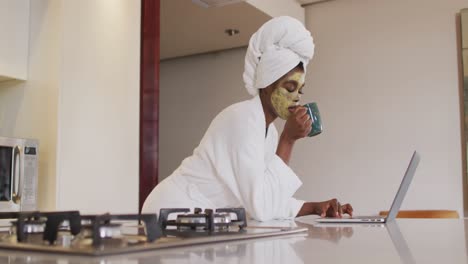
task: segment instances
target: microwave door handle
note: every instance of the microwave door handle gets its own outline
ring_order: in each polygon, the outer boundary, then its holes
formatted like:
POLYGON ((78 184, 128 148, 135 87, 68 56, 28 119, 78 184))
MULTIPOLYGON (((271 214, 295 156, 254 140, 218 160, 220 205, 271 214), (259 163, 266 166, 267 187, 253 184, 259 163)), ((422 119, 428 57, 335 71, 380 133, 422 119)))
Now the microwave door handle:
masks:
POLYGON ((14 203, 19 204, 21 198, 20 191, 20 184, 21 166, 20 149, 17 145, 14 149, 13 162, 13 167, 12 188, 12 199, 14 203), (16 166, 18 163, 18 171, 16 170, 16 166))

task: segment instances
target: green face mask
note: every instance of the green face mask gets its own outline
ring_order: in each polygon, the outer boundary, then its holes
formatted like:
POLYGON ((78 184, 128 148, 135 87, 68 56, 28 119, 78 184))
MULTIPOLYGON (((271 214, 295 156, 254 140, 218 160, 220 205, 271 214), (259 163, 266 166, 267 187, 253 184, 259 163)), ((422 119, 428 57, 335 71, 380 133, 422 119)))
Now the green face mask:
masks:
POLYGON ((302 92, 301 90, 304 84, 305 80, 305 73, 302 71, 293 71, 292 73, 288 74, 280 80, 271 95, 271 102, 276 112, 280 118, 284 120, 288 119, 291 114, 288 107, 296 106, 301 96, 302 92))

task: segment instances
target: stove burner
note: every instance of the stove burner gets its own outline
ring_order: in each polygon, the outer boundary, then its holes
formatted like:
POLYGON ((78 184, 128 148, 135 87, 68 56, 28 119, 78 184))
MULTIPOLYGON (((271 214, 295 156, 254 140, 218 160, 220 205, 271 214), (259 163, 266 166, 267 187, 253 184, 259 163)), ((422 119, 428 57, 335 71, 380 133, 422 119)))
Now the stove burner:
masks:
POLYGON ((210 209, 205 209, 204 213, 200 208, 195 208, 193 213, 189 213, 191 209, 185 208, 180 209, 172 208, 164 208, 160 210, 159 223, 163 231, 168 231, 167 226, 173 226, 177 227, 177 230, 186 230, 207 231, 211 232, 218 231, 227 231, 230 226, 238 226, 240 230, 247 226, 246 216, 244 208, 229 208, 217 209, 215 213, 210 209), (169 215, 175 213, 179 213, 176 220, 168 220, 169 215), (231 219, 231 213, 236 215, 236 220, 231 219))
MULTIPOLYGON (((77 211, 57 212, 30 212, 0 213, 0 217, 3 230, 0 234, 0 250, 12 250, 61 254, 69 254, 91 256, 93 257, 136 252, 197 245, 208 243, 225 243, 226 249, 221 252, 236 254, 241 253, 226 242, 231 241, 305 232, 306 228, 259 228, 253 227, 247 228, 246 213, 243 208, 230 208, 213 210, 196 208, 192 213, 189 209, 169 209, 162 209, 160 217, 156 214, 110 215, 112 214, 84 215, 77 211), (6 223, 10 223, 9 229, 15 232, 4 232, 6 223)), ((215 250, 210 250, 206 255, 210 260, 219 253, 215 250)), ((186 252, 182 249, 173 252, 186 252)))
MULTIPOLYGON (((28 234, 43 233, 45 229, 45 226, 46 224, 44 220, 30 220, 26 222, 25 222, 23 230, 24 233, 28 234)), ((11 223, 13 224, 11 232, 13 233, 17 233, 16 227, 17 225, 17 221, 12 221, 11 223)))
POLYGON ((87 227, 92 229, 92 240, 94 246, 98 246, 102 243, 102 239, 113 237, 112 235, 121 236, 120 225, 111 223, 112 220, 136 220, 145 222, 146 237, 148 242, 152 242, 161 237, 162 236, 162 232, 157 222, 157 214, 142 214, 138 215, 124 214, 117 215, 107 214, 101 215, 85 215, 80 217, 86 221, 91 221, 91 225, 87 227))
POLYGON ((36 211, 32 212, 0 213, 0 219, 16 218, 17 220, 13 222, 15 226, 17 242, 25 242, 29 234, 38 233, 43 233, 43 240, 49 242, 47 243, 52 244, 57 240, 57 236, 59 229, 59 225, 66 220, 69 222, 70 232, 73 235, 79 234, 81 228, 80 221, 80 215, 78 211, 50 212, 41 212, 36 211))
POLYGON ((109 224, 101 227, 100 226, 99 233, 100 237, 103 238, 112 238, 121 237, 122 233, 121 232, 121 225, 117 224, 109 224))
MULTIPOLYGON (((44 243, 43 238, 43 231, 44 233, 46 223, 44 219, 30 219, 24 223, 22 233, 24 233, 24 238, 23 242, 30 243, 38 244, 42 244, 44 243)), ((11 235, 16 235, 19 233, 17 229, 17 221, 12 221, 9 231, 10 236, 11 235)))
MULTIPOLYGON (((45 212, 34 211, 30 212, 22 212, 0 213, 0 219, 12 219, 9 233, 0 235, 0 247, 7 248, 35 250, 50 252, 79 252, 83 254, 110 254, 114 252, 128 252, 141 249, 158 248, 163 244, 175 245, 180 242, 185 242, 189 238, 203 238, 213 236, 221 236, 238 237, 248 234, 245 209, 241 208, 230 208, 213 210, 196 208, 193 212, 186 208, 178 209, 161 209, 159 219, 157 214, 125 214, 113 215, 108 213, 99 215, 81 215, 79 211, 45 212), (174 216, 173 220, 168 220, 169 215, 174 216), (150 243, 158 240, 158 243, 150 243)), ((202 239, 203 242, 211 239, 202 239)))
POLYGON ((17 242, 26 242, 29 235, 36 234, 42 235, 42 240, 47 242, 50 246, 56 243, 62 244, 62 242, 57 242, 58 232, 69 234, 67 235, 60 235, 60 241, 65 236, 68 240, 77 235, 83 230, 87 230, 91 237, 93 246, 97 246, 101 245, 103 239, 112 238, 119 238, 121 235, 121 225, 117 223, 112 223, 113 220, 132 220, 145 222, 146 240, 152 242, 163 235, 158 223, 156 214, 113 215, 109 214, 97 215, 82 215, 77 211, 65 211, 63 212, 24 212, 0 213, 0 219, 9 219, 16 218, 17 220, 12 222, 16 236, 17 242))
MULTIPOLYGON (((121 227, 123 226, 120 224, 106 223, 100 226, 98 231, 100 238, 117 238, 122 236, 121 227)), ((80 234, 84 237, 92 237, 93 235, 93 225, 91 224, 83 224, 83 221, 82 223, 82 230, 80 234)))

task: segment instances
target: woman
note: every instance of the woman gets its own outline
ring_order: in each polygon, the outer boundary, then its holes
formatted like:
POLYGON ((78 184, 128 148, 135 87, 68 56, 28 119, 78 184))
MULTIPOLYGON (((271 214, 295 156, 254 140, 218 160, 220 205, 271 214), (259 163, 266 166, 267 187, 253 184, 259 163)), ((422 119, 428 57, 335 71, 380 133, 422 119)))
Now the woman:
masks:
POLYGON ((215 117, 193 155, 185 159, 179 167, 168 177, 155 187, 146 200, 142 209, 144 213, 157 213, 162 208, 189 208, 200 207, 205 208, 244 207, 251 217, 261 221, 273 219, 282 219, 311 214, 315 214, 341 217, 342 213, 352 214, 352 207, 348 204, 341 206, 336 199, 323 202, 305 202, 292 197, 302 183, 288 165, 294 143, 308 134, 312 123, 304 107, 298 106, 305 80, 305 69, 314 52, 314 44, 310 34, 298 20, 284 16, 271 19, 266 23, 251 37, 245 60, 244 80, 247 90, 254 98, 229 106, 215 117), (277 117, 287 120, 280 138, 273 122, 277 117))

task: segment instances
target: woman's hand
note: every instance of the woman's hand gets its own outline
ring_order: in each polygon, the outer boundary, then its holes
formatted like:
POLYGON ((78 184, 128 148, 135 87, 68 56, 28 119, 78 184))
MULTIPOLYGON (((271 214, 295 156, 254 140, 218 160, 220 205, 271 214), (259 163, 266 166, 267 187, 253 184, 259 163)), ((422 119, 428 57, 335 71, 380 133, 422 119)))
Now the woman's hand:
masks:
POLYGON ((312 128, 312 121, 307 113, 307 108, 300 106, 294 108, 292 113, 287 120, 285 124, 282 136, 287 138, 289 140, 294 141, 301 138, 306 137, 310 132, 312 128))
POLYGON ((303 206, 299 212, 297 216, 309 215, 312 214, 319 215, 322 217, 342 217, 344 213, 352 216, 353 212, 353 207, 349 204, 341 205, 336 198, 331 200, 320 202, 306 202, 303 206))
POLYGON ((292 150, 294 144, 297 139, 302 138, 306 136, 310 133, 312 121, 307 113, 307 109, 304 107, 295 107, 292 113, 286 122, 282 133, 280 137, 276 153, 286 164, 289 164, 290 159, 292 150))
POLYGON ((330 200, 316 203, 315 210, 315 214, 319 215, 322 217, 342 217, 344 213, 345 214, 350 214, 348 215, 352 216, 353 210, 352 205, 348 204, 341 205, 339 201, 335 198, 330 200))

